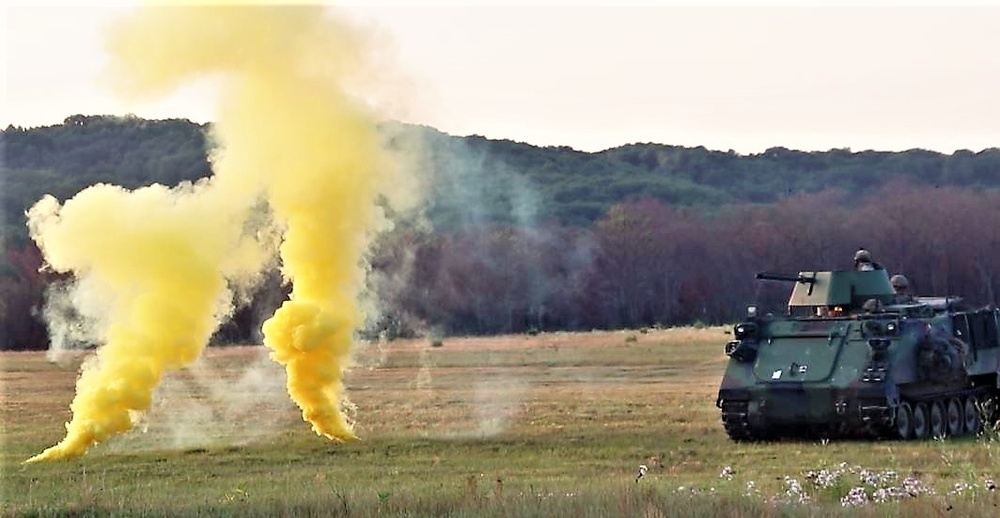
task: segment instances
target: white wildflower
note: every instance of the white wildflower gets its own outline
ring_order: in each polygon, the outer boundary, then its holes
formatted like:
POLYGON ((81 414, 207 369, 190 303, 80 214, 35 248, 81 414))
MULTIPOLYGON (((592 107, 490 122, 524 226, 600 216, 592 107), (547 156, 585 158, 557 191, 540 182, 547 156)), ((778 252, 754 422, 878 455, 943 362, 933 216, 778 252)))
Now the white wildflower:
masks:
POLYGON ((903 479, 902 490, 911 497, 915 497, 922 494, 929 494, 931 495, 935 493, 933 489, 926 486, 917 478, 911 475, 903 479))
POLYGON ((841 500, 842 507, 860 507, 866 505, 868 502, 868 497, 864 487, 853 487, 841 500))
POLYGON ((841 470, 834 471, 830 471, 826 469, 824 469, 817 471, 809 471, 806 475, 806 479, 812 481, 813 485, 821 489, 825 489, 830 488, 843 473, 841 470))
POLYGON ((805 492, 797 479, 786 476, 784 480, 786 485, 786 490, 785 494, 787 502, 803 504, 808 503, 810 499, 809 495, 805 492))
POLYGON ((952 490, 947 494, 952 495, 960 495, 968 491, 974 490, 977 486, 974 484, 969 484, 963 481, 955 483, 952 490))

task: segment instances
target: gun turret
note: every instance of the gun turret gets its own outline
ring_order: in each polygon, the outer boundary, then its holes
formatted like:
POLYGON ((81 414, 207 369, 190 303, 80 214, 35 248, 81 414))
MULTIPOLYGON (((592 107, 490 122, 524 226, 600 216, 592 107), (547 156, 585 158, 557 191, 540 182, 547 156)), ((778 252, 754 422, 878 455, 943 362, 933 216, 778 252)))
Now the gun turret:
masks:
POLYGON ((816 282, 815 277, 807 277, 803 275, 794 275, 766 272, 756 273, 756 279, 781 281, 805 283, 806 284, 812 284, 816 282))
POLYGON ((765 272, 756 274, 757 279, 795 282, 788 304, 789 308, 804 306, 812 307, 821 306, 841 306, 847 308, 861 308, 864 303, 870 299, 878 299, 884 304, 889 304, 894 295, 886 270, 857 271, 850 270, 846 271, 801 271, 796 274, 773 273, 765 272))

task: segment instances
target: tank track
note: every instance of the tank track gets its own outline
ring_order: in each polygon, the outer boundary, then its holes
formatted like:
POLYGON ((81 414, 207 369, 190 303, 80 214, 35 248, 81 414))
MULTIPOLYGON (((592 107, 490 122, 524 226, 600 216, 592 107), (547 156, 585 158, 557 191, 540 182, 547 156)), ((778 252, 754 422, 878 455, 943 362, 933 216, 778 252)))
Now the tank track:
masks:
MULTIPOLYGON (((765 440, 771 437, 754 430, 749 421, 749 401, 723 401, 721 407, 721 418, 725 431, 731 440, 738 442, 765 440)), ((962 401, 967 397, 974 396, 982 403, 989 405, 989 409, 980 419, 979 430, 985 427, 996 433, 1000 430, 992 427, 1000 426, 1000 398, 995 391, 985 390, 967 390, 930 397, 903 400, 912 408, 921 402, 927 408, 933 401, 945 406, 949 398, 955 397, 962 401)), ((810 437, 847 436, 897 440, 901 439, 894 418, 887 422, 850 429, 817 428, 807 429, 803 428, 796 433, 785 434, 774 430, 775 436, 796 436, 806 438, 810 437)), ((957 433, 946 432, 936 435, 929 429, 923 437, 914 437, 912 425, 907 440, 931 440, 941 436, 952 437, 975 434, 979 431, 972 431, 966 428, 957 433)), ((929 414, 926 426, 931 427, 929 414)), ((793 430, 783 430, 788 433, 793 430)))
MULTIPOLYGON (((940 394, 934 397, 923 397, 914 399, 904 398, 904 402, 910 406, 912 412, 918 403, 925 405, 925 410, 929 411, 931 405, 938 403, 945 412, 942 417, 944 421, 939 432, 934 432, 930 414, 926 416, 928 429, 924 437, 916 437, 912 425, 905 440, 927 440, 944 437, 956 437, 968 435, 975 435, 985 430, 994 430, 998 423, 997 402, 997 395, 995 391, 987 390, 965 390, 946 394, 940 394), (971 430, 966 426, 960 426, 956 433, 948 429, 947 403, 949 399, 956 398, 961 406, 970 397, 974 397, 977 401, 978 424, 977 429, 971 430)), ((873 431, 879 438, 899 440, 901 438, 894 419, 893 421, 873 431)), ((960 420, 965 418, 965 410, 964 406, 960 420)))
POLYGON ((749 422, 748 401, 723 401, 721 411, 722 421, 726 432, 730 439, 737 442, 748 441, 755 439, 749 422))

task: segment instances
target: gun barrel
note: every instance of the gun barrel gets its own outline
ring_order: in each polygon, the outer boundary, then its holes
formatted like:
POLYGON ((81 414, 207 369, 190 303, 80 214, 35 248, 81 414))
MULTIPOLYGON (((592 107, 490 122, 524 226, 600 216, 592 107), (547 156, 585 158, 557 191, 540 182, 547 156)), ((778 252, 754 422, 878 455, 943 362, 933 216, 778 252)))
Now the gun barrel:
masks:
POLYGON ((816 283, 814 278, 807 277, 800 275, 795 275, 775 273, 766 272, 762 272, 755 275, 757 279, 770 280, 805 283, 809 284, 816 283))

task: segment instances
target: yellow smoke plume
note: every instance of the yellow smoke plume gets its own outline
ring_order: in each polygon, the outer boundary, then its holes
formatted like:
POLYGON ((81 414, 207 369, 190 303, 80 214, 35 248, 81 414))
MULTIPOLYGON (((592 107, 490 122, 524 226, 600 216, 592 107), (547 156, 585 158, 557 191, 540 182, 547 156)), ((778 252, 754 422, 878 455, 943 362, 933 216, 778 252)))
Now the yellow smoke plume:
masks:
POLYGON ((71 271, 87 282, 79 284, 87 300, 106 303, 99 337, 104 343, 92 361, 86 363, 77 384, 77 394, 71 406, 73 417, 64 440, 31 460, 62 458, 82 454, 91 445, 131 428, 133 413, 149 409, 153 392, 165 371, 177 369, 197 359, 222 316, 230 310, 226 278, 246 273, 259 265, 261 256, 249 242, 240 243, 240 227, 231 219, 219 218, 217 214, 231 211, 225 200, 205 193, 206 184, 175 190, 156 185, 130 192, 114 186, 97 185, 84 190, 60 207, 53 197, 45 197, 29 211, 31 233, 45 253, 47 263, 57 271, 71 271))
POLYGON ((363 38, 320 7, 143 7, 118 24, 110 41, 116 83, 121 92, 132 97, 164 94, 189 81, 211 75, 220 81, 222 94, 213 137, 222 147, 213 164, 214 177, 199 185, 173 190, 158 186, 131 191, 104 185, 86 189, 60 207, 52 197, 41 200, 31 211, 29 224, 52 269, 73 273, 80 285, 101 291, 99 299, 108 301, 96 361, 86 366, 79 379, 66 439, 30 460, 64 458, 83 454, 92 445, 131 427, 134 414, 149 409, 153 391, 164 373, 193 363, 231 305, 230 284, 260 269, 268 254, 247 230, 247 218, 262 197, 285 232, 280 247, 281 271, 293 284, 291 296, 262 328, 273 359, 286 366, 288 391, 315 432, 338 441, 355 437, 341 409, 342 375, 348 366, 354 333, 364 317, 357 301, 364 279, 362 257, 372 233, 385 224, 374 199, 391 186, 389 164, 382 158, 370 112, 347 92, 363 68, 363 38))

